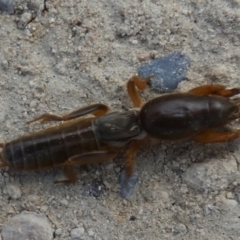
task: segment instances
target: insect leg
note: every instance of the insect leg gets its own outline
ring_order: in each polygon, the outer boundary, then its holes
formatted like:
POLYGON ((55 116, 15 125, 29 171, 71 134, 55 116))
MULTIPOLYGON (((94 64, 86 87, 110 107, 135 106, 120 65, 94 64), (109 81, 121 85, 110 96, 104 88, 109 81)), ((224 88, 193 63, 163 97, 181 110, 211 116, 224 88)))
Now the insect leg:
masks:
POLYGON ((49 121, 66 121, 74 119, 88 114, 92 114, 98 117, 107 113, 109 109, 106 105, 102 104, 95 104, 81 108, 63 116, 61 116, 50 114, 44 114, 33 119, 27 122, 28 124, 37 121, 41 120, 41 123, 49 121))
POLYGON ((134 106, 137 107, 141 107, 143 104, 143 102, 138 93, 136 87, 140 90, 144 90, 147 86, 147 82, 151 79, 152 76, 149 77, 145 79, 143 79, 138 76, 134 76, 130 78, 127 83, 127 88, 128 94, 132 101, 134 106))
POLYGON ((207 130, 194 137, 193 140, 197 142, 206 143, 210 143, 225 142, 234 140, 240 137, 240 130, 235 130, 223 132, 214 130, 207 130))
POLYGON ((135 163, 135 159, 137 151, 144 147, 145 147, 150 144, 150 139, 146 138, 141 140, 136 140, 130 143, 130 144, 126 152, 126 158, 125 167, 120 176, 121 194, 122 198, 129 198, 133 193, 135 188, 138 181, 138 174, 134 171, 135 163))
POLYGON ((88 153, 76 155, 72 157, 68 160, 66 164, 73 165, 82 165, 91 164, 100 163, 108 161, 112 159, 116 156, 117 152, 113 151, 98 151, 94 152, 88 153))
POLYGON ((240 88, 238 88, 226 89, 226 86, 218 84, 208 84, 210 85, 205 85, 191 89, 189 92, 197 95, 215 95, 225 97, 230 97, 240 93, 240 88))
POLYGON ((73 165, 85 165, 89 164, 100 163, 108 161, 112 159, 116 156, 117 152, 111 151, 98 151, 94 152, 76 155, 70 158, 66 162, 64 166, 64 172, 67 178, 67 179, 54 182, 56 183, 73 183, 77 181, 77 176, 75 172, 74 173, 73 165))

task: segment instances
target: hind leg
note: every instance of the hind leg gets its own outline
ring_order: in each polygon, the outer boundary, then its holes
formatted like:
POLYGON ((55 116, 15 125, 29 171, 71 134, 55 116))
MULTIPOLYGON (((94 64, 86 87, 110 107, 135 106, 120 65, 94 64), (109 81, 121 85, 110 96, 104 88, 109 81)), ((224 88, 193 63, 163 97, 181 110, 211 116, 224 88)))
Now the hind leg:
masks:
POLYGON ((206 131, 205 131, 196 136, 191 140, 193 140, 197 142, 206 143, 213 143, 226 142, 234 140, 240 137, 240 130, 235 130, 223 132, 214 130, 208 130, 206 131))
POLYGON ((227 87, 223 85, 217 84, 208 84, 210 85, 205 85, 191 89, 189 92, 197 95, 215 95, 225 97, 227 98, 238 94, 240 93, 240 88, 225 89, 227 88, 227 87))
POLYGON ((64 166, 64 173, 67 178, 67 179, 62 180, 54 182, 57 183, 75 183, 77 180, 77 176, 73 168, 74 165, 85 165, 89 164, 102 163, 108 161, 109 161, 115 157, 117 153, 118 152, 110 151, 97 151, 95 152, 94 152, 82 154, 77 155, 70 158, 66 162, 64 166))
POLYGON ((61 116, 50 114, 44 114, 33 119, 27 122, 28 124, 37 121, 41 120, 41 123, 51 121, 66 121, 74 119, 88 114, 92 114, 97 117, 101 116, 107 113, 109 109, 106 105, 102 104, 94 104, 89 106, 81 108, 63 116, 61 116))

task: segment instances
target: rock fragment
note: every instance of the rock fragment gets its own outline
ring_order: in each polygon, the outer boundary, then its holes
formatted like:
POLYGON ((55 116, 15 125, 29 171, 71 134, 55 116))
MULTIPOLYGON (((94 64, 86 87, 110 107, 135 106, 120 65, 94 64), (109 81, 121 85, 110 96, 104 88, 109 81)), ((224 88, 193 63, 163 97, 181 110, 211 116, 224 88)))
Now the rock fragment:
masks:
POLYGON ((52 231, 51 226, 47 218, 43 215, 38 214, 33 212, 21 212, 23 213, 17 215, 10 219, 7 223, 3 224, 2 231, 2 239, 5 240, 31 240, 35 239, 40 240, 51 240, 53 239, 53 235, 52 231))
POLYGON ((186 78, 186 76, 187 70, 190 65, 190 58, 186 55, 180 52, 175 52, 161 58, 158 58, 145 65, 143 65, 139 68, 138 75, 143 78, 146 78, 150 76, 154 76, 151 79, 150 84, 153 89, 160 93, 168 92, 172 92, 177 88, 178 84, 186 78))
POLYGON ((184 224, 180 223, 174 227, 173 230, 173 235, 186 235, 188 231, 186 226, 184 224))
POLYGON ((24 12, 21 16, 19 20, 18 25, 19 29, 24 29, 27 25, 30 21, 31 22, 34 17, 32 12, 24 12))
POLYGON ((80 227, 78 228, 76 228, 71 230, 71 234, 70 234, 72 239, 75 240, 83 239, 83 236, 85 232, 84 228, 80 227))
POLYGON ((8 194, 11 199, 15 199, 15 200, 20 198, 21 196, 21 191, 19 187, 16 185, 7 183, 3 190, 4 195, 5 194, 8 194))
POLYGON ((193 164, 192 166, 187 169, 184 175, 184 179, 187 185, 199 191, 218 191, 227 189, 231 184, 239 179, 240 175, 237 170, 237 164, 234 158, 228 160, 226 159, 218 160, 214 159, 209 162, 197 163, 193 164))
POLYGON ((57 236, 61 236, 62 232, 62 230, 63 229, 59 228, 55 230, 55 235, 57 236))
POLYGON ((4 11, 9 13, 12 14, 14 13, 14 2, 16 1, 12 0, 0 0, 0 11, 4 11))

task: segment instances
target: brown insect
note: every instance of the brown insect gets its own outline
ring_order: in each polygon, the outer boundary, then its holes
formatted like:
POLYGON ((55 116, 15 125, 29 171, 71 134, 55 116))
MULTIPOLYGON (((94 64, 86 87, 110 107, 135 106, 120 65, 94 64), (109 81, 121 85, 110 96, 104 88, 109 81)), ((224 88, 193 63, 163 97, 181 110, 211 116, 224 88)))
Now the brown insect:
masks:
POLYGON ((138 179, 137 173, 134 170, 135 155, 138 150, 148 145, 150 138, 173 141, 187 139, 205 143, 224 142, 236 139, 240 136, 240 130, 234 130, 222 131, 218 129, 228 123, 240 117, 240 98, 229 99, 240 92, 240 88, 227 89, 222 85, 206 85, 195 88, 185 93, 176 93, 168 94, 155 98, 144 105, 136 89, 145 90, 148 81, 135 76, 129 80, 127 85, 128 93, 134 105, 137 109, 124 112, 116 112, 108 113, 108 107, 102 104, 97 104, 88 106, 75 111, 62 117, 50 114, 45 114, 30 121, 28 123, 40 120, 41 122, 54 121, 67 121, 58 126, 17 139, 5 144, 0 144, 2 148, 2 161, 0 168, 7 166, 16 170, 37 170, 46 169, 54 167, 63 167, 66 175, 67 179, 59 182, 75 182, 77 177, 73 169, 73 165, 80 165, 105 162, 113 158, 126 146, 125 168, 120 177, 121 191, 121 195, 125 198, 131 196, 138 179), (80 118, 87 114, 93 114, 95 117, 80 118))
POLYGON ((50 114, 45 114, 35 118, 27 123, 34 122, 40 120, 42 123, 50 121, 67 121, 58 126, 49 128, 45 130, 21 137, 5 144, 1 143, 0 147, 2 147, 0 168, 8 166, 10 169, 30 171, 35 170, 42 170, 57 167, 63 167, 67 179, 58 182, 63 182, 68 183, 77 181, 77 176, 73 168, 74 165, 81 165, 104 162, 112 159, 117 155, 124 145, 128 144, 133 139, 142 137, 141 130, 139 127, 138 115, 138 111, 116 112, 108 113, 108 107, 102 104, 95 104, 77 110, 61 117, 50 114), (82 118, 80 117, 87 114, 93 114, 95 117, 82 118))

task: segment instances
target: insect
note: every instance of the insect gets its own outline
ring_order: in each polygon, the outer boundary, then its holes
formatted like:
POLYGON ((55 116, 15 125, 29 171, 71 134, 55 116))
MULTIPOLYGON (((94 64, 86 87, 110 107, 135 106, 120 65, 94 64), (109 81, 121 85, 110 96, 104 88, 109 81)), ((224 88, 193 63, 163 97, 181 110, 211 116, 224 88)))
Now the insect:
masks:
POLYGON ((1 143, 2 150, 0 167, 8 167, 15 170, 40 170, 55 167, 63 167, 67 179, 56 182, 76 182, 77 176, 73 168, 74 165, 81 165, 104 162, 112 159, 126 146, 125 161, 125 166, 120 176, 121 193, 122 197, 127 198, 133 194, 138 178, 138 174, 134 171, 135 161, 135 156, 138 150, 148 145, 151 138, 174 141, 188 139, 203 143, 224 142, 236 139, 240 136, 240 130, 234 130, 222 131, 217 129, 240 117, 240 98, 231 99, 231 97, 240 93, 240 88, 227 89, 222 85, 206 85, 195 88, 185 93, 176 93, 168 94, 155 98, 144 104, 138 93, 137 89, 143 90, 146 88, 148 79, 142 79, 137 76, 133 76, 127 83, 128 94, 132 101, 135 109, 123 112, 112 112, 108 113, 109 109, 106 105, 100 104, 91 105, 77 110, 61 117, 53 114, 45 114, 35 118, 29 122, 41 121, 42 123, 50 121, 65 121, 58 126, 49 128, 43 131, 31 134, 9 142, 5 144, 1 143), (91 113, 94 117, 81 117, 91 113))
POLYGON ((94 104, 77 110, 61 117, 56 115, 46 114, 35 118, 29 122, 41 121, 42 123, 50 121, 67 121, 58 126, 49 128, 45 130, 21 137, 5 144, 1 143, 0 146, 2 148, 0 168, 9 166, 8 167, 14 170, 23 170, 27 171, 48 169, 55 167, 62 167, 67 178, 58 182, 62 182, 69 183, 77 181, 77 176, 73 168, 74 165, 81 165, 104 162, 112 159, 117 155, 124 145, 128 144, 132 139, 138 138, 142 138, 141 130, 138 121, 138 112, 134 110, 123 112, 117 112, 107 113, 109 109, 106 105, 100 104, 94 104), (95 117, 81 118, 81 116, 92 113, 95 117))

